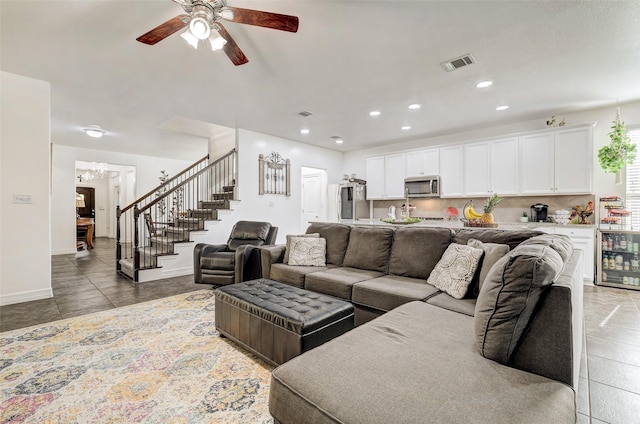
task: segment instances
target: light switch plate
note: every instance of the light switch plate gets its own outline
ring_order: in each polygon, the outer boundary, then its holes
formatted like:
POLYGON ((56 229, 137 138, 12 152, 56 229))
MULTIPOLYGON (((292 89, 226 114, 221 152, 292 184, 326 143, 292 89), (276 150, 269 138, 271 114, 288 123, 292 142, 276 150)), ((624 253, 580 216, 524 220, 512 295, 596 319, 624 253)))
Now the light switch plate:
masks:
POLYGON ((13 203, 16 204, 31 204, 33 203, 33 199, 32 195, 28 194, 14 194, 13 197, 13 203))

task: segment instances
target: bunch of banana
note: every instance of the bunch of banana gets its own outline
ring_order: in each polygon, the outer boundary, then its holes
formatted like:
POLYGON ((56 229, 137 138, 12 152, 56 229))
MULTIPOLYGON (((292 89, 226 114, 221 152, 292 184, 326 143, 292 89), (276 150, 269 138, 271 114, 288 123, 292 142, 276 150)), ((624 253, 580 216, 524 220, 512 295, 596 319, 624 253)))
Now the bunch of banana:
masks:
POLYGON ((466 219, 470 221, 477 220, 481 218, 482 214, 477 212, 474 210, 472 201, 470 199, 465 205, 463 209, 463 214, 466 219))

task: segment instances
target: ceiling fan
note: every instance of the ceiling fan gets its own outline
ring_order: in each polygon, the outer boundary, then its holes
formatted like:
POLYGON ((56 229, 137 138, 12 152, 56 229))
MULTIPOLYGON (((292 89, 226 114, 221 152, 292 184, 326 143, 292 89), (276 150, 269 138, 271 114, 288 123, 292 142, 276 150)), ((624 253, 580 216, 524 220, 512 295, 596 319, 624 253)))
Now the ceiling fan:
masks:
POLYGON ((222 24, 222 20, 297 33, 299 18, 294 16, 241 8, 226 6, 224 0, 171 0, 181 5, 186 13, 176 16, 135 39, 144 44, 153 45, 187 26, 190 27, 181 35, 190 45, 197 48, 200 41, 209 40, 212 50, 222 49, 236 66, 241 65, 249 61, 222 24))

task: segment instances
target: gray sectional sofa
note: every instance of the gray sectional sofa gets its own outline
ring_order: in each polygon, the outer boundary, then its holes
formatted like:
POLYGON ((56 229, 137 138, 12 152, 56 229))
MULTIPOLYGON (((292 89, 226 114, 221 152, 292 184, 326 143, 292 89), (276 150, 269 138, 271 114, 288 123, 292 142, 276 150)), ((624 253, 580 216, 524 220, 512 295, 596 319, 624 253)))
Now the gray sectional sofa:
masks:
POLYGON ((271 376, 270 411, 276 423, 458 423, 567 423, 576 421, 575 391, 577 387, 582 344, 582 301, 581 254, 566 237, 530 231, 511 231, 417 227, 353 226, 331 223, 313 223, 306 232, 326 239, 326 266, 298 266, 283 263, 286 246, 260 247, 263 277, 348 300, 355 306, 355 329, 276 368, 271 376), (466 245, 471 239, 495 245, 509 245, 509 252, 484 268, 484 281, 478 281, 482 261, 465 297, 458 300, 426 281, 451 244, 466 245))

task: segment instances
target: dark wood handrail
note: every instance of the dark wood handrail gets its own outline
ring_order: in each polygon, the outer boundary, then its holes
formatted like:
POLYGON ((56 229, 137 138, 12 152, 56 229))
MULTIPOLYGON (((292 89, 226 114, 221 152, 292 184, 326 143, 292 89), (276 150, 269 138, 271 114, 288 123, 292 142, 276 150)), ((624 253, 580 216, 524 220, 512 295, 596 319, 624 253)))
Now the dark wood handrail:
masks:
POLYGON ((161 188, 170 183, 178 178, 183 174, 194 168, 209 158, 208 153, 207 155, 193 164, 178 173, 173 177, 163 183, 149 192, 142 196, 137 199, 129 205, 122 209, 121 211, 124 212, 133 207, 133 205, 138 203, 145 199, 153 194, 161 188))
POLYGON ((150 208, 161 200, 188 183, 220 162, 235 153, 235 148, 226 154, 208 165, 186 179, 179 184, 174 187, 166 192, 164 192, 162 196, 155 199, 144 206, 139 208, 138 211, 141 214, 146 210, 150 208))

